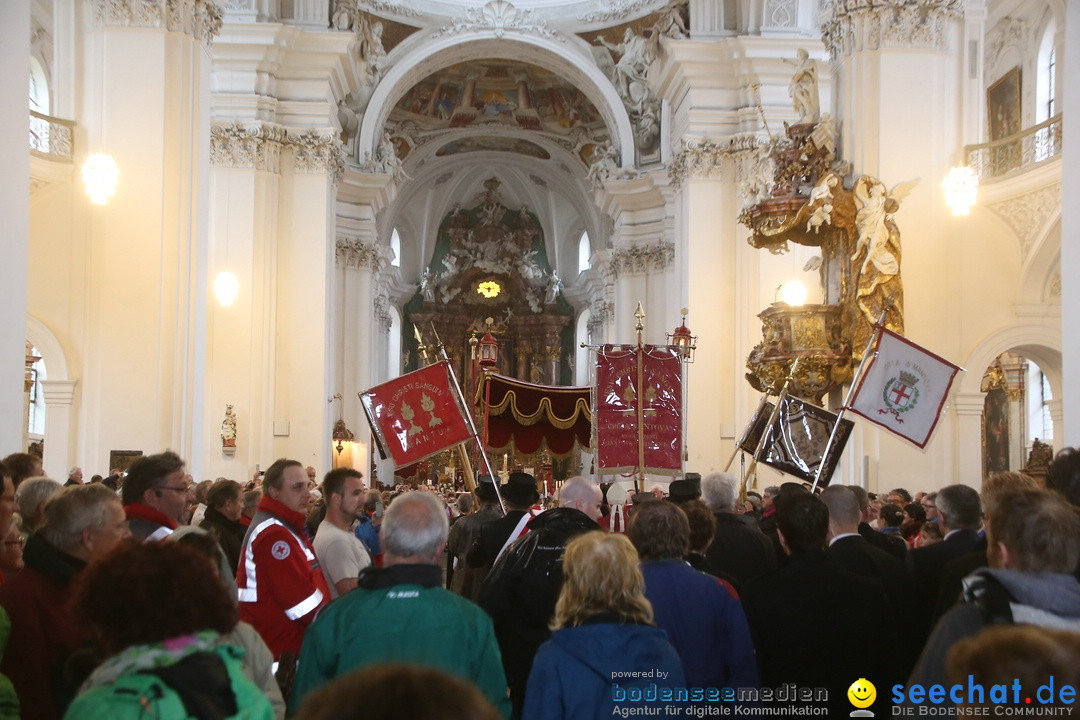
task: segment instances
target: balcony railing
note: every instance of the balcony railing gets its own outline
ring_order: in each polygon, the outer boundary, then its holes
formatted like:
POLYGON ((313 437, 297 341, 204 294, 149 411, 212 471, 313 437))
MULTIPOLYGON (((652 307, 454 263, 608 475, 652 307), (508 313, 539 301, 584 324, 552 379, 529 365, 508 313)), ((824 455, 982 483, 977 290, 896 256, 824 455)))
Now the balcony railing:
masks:
POLYGON ((29 121, 29 150, 34 154, 52 160, 72 163, 73 153, 72 141, 74 122, 51 117, 31 110, 29 121))
POLYGON ((1022 171, 1044 161, 1059 156, 1062 150, 1062 115, 1058 114, 1046 121, 1016 134, 989 143, 965 146, 966 163, 973 168, 981 181, 1003 176, 1017 170, 1022 171))

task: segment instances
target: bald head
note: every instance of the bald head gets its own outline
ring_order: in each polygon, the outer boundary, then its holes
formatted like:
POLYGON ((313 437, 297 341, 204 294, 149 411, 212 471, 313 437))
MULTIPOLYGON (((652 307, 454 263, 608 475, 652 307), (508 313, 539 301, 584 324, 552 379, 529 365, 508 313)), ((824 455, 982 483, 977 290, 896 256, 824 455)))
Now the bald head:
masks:
POLYGON ((559 493, 559 507, 576 509, 584 513, 591 519, 595 521, 601 516, 600 507, 602 500, 602 492, 596 484, 581 476, 575 476, 565 481, 559 493))
POLYGON ((862 516, 857 496, 847 487, 838 485, 827 488, 821 495, 821 499, 828 509, 830 533, 833 536, 850 533, 857 533, 860 520, 862 516))

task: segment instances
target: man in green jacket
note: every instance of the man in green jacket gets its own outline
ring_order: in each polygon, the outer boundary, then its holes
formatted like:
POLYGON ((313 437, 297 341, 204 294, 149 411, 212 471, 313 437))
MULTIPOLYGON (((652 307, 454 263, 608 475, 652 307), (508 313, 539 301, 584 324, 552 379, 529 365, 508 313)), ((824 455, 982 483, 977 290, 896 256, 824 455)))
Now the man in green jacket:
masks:
POLYGON ((504 673, 491 619, 474 604, 442 588, 441 570, 448 531, 446 508, 431 492, 410 492, 397 497, 386 511, 382 527, 383 568, 367 567, 360 574, 358 587, 327 606, 305 633, 290 708, 294 714, 301 706, 305 697, 323 684, 347 672, 380 663, 407 663, 443 670, 473 683, 505 717, 511 716, 504 673))

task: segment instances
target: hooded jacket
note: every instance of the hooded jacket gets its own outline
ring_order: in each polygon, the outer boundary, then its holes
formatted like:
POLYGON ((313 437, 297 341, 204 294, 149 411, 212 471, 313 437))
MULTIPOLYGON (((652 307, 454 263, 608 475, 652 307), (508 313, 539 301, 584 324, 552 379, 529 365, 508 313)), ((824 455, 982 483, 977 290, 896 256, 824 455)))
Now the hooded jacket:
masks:
POLYGON ((686 686, 681 660, 663 631, 651 626, 614 623, 614 618, 601 616, 591 623, 557 630, 536 654, 529 677, 522 720, 589 720, 612 717, 617 708, 664 707, 663 701, 630 700, 638 690, 649 698, 651 688, 678 688, 686 686), (643 677, 626 677, 634 672, 649 673, 643 677))
MULTIPOLYGON (((1072 575, 1043 572, 1035 573, 1001 569, 981 568, 964 579, 965 595, 978 586, 991 586, 991 593, 998 590, 991 585, 995 583, 1007 594, 1008 610, 1015 624, 1029 624, 1063 630, 1080 631, 1080 582, 1072 575)), ((936 625, 907 684, 920 683, 927 687, 934 684, 947 684, 946 660, 949 651, 958 640, 975 635, 988 625, 983 608, 978 602, 965 602, 955 606, 946 613, 936 625)))
POLYGON ((549 626, 563 582, 562 561, 566 546, 572 538, 587 531, 599 529, 599 525, 582 512, 572 508, 556 508, 542 513, 530 520, 527 533, 512 543, 499 558, 485 580, 480 593, 480 606, 492 616, 516 715, 520 714, 533 657, 540 646, 550 635, 549 626))

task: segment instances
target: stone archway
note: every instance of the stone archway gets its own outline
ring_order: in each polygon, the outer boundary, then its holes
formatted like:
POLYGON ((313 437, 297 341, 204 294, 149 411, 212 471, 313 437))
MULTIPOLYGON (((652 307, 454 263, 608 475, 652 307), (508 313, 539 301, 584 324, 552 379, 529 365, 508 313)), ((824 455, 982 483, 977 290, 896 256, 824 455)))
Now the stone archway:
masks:
POLYGON ((37 348, 48 369, 48 379, 41 382, 46 405, 45 446, 43 465, 46 475, 59 479, 66 479, 66 474, 72 464, 72 411, 77 381, 70 378, 67 357, 60 342, 47 326, 36 319, 28 316, 26 334, 29 341, 37 348))

